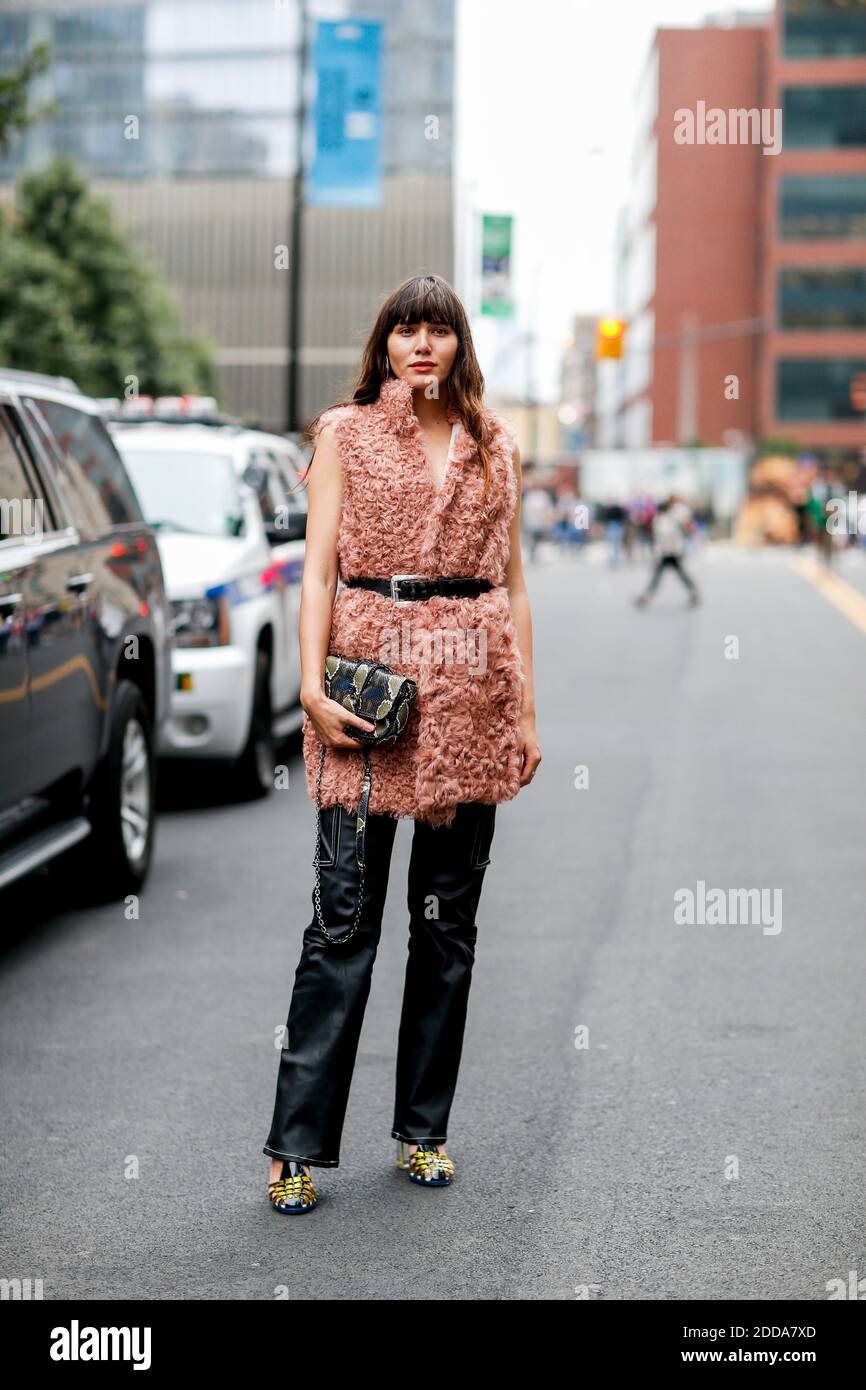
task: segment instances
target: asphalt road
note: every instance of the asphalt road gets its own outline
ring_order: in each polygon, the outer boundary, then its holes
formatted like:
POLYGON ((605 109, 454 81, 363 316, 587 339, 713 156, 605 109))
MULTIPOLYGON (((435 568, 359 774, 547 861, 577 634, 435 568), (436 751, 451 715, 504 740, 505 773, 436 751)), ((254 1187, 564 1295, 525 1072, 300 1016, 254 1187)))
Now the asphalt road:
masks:
MULTIPOLYGON (((452 1188, 423 1191, 395 1169, 391 1128, 396 1040, 407 938, 405 891, 411 823, 398 826, 389 896, 338 1168, 315 1170, 323 1201, 308 1217, 283 1217, 267 1204, 264 1144, 272 1112, 278 1050, 303 930, 310 918, 314 827, 296 743, 288 749, 289 787, 254 805, 220 804, 220 787, 191 773, 163 788, 155 865, 135 921, 120 906, 70 907, 74 886, 47 872, 3 896, 2 1021, 3 1121, 2 1275, 43 1279, 44 1298, 273 1299, 286 1286, 291 1296, 344 1299, 693 1299, 827 1299, 827 1282, 865 1269, 863 1160, 866 1120, 864 849, 866 630, 783 553, 746 554, 718 545, 693 562, 706 602, 690 611, 674 576, 666 576, 653 607, 640 613, 629 602, 645 575, 639 566, 609 572, 600 553, 569 558, 546 552, 529 571, 542 765, 533 784, 500 809, 482 901, 468 1028, 447 1145, 458 1171, 452 1188), (764 888, 760 919, 725 925, 677 921, 678 892, 764 888)), ((866 558, 842 556, 851 591, 866 594, 866 558)))

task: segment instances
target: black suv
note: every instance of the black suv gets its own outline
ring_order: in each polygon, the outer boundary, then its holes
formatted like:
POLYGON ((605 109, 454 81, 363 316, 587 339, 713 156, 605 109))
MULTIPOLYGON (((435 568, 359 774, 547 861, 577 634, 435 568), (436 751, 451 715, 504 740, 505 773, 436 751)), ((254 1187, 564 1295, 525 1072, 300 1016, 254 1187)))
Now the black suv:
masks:
POLYGON ((171 618, 156 541, 95 402, 80 394, 72 381, 0 368, 0 888, 65 851, 103 899, 135 893, 145 881, 152 855, 155 815, 154 738, 168 709, 171 672, 171 618))

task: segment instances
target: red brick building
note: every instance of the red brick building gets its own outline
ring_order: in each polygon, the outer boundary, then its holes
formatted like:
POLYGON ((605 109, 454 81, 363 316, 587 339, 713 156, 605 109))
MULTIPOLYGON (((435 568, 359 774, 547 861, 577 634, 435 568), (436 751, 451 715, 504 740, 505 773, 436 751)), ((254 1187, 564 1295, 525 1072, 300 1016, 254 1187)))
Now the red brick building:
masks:
POLYGON ((632 199, 621 222, 617 312, 630 324, 625 356, 603 384, 601 438, 606 444, 732 443, 783 436, 808 447, 857 454, 866 441, 866 0, 779 0, 775 11, 728 28, 709 23, 702 29, 657 31, 638 104, 632 199))
POLYGON ((768 47, 767 102, 783 109, 784 150, 763 173, 761 226, 765 229, 761 308, 767 324, 759 363, 758 416, 762 435, 792 437, 808 447, 854 449, 866 447, 866 0, 849 0, 844 6, 829 0, 780 0, 775 13, 768 47))

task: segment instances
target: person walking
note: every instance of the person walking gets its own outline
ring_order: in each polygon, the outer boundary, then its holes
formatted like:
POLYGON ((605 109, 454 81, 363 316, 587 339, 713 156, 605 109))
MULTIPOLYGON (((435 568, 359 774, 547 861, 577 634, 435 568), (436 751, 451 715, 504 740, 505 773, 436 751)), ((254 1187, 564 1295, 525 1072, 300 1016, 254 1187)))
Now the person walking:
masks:
POLYGON ((693 606, 699 603, 699 593, 697 587, 683 564, 686 546, 685 536, 686 530, 691 524, 691 512, 676 496, 672 495, 659 505, 653 523, 653 532, 658 551, 656 563, 646 590, 634 600, 638 607, 645 607, 658 587, 663 572, 667 567, 676 572, 689 592, 689 601, 693 606))
POLYGON ((627 519, 627 509, 619 502, 614 500, 607 503, 604 508, 603 522, 605 535, 608 545, 608 566, 613 569, 618 569, 620 565, 625 530, 627 519))
POLYGON ((310 1169, 339 1166, 344 1118, 381 927, 397 820, 414 820, 408 879, 409 941, 397 1051, 392 1136, 397 1142, 397 1168, 425 1186, 447 1186, 456 1168, 445 1148, 462 1047, 477 934, 476 915, 492 849, 497 805, 514 798, 532 779, 541 760, 535 720, 531 619, 520 550, 521 463, 513 427, 487 406, 465 309, 451 286, 438 275, 411 277, 384 301, 368 338, 353 396, 319 414, 311 429, 316 445, 309 475, 309 510, 300 615, 304 763, 309 794, 318 801, 318 884, 312 892, 316 911, 303 937, 280 1058, 272 1123, 263 1151, 271 1160, 267 1190, 272 1207, 283 1213, 307 1213, 320 1201, 310 1169), (418 685, 405 728, 394 744, 361 748, 344 726, 375 727, 324 693, 323 671, 328 654, 380 661, 418 685), (369 753, 372 781, 364 822, 364 871, 359 870, 356 827, 365 753, 369 753), (331 941, 319 926, 319 906, 331 941))
POLYGON ((524 491, 521 507, 521 516, 528 540, 530 562, 534 564, 537 559, 540 542, 547 537, 555 515, 554 505, 550 494, 546 489, 536 485, 531 485, 524 491))

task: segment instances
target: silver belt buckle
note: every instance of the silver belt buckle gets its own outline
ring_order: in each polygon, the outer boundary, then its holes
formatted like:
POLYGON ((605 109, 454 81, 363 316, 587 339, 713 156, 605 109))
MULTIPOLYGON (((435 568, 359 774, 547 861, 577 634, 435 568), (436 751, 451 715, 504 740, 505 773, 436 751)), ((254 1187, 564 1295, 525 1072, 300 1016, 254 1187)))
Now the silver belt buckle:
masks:
POLYGON ((398 595, 399 583, 404 580, 423 580, 425 576, 414 574, 401 574, 390 576, 391 596, 392 600, 397 604, 404 605, 415 601, 411 599, 400 599, 398 595))

